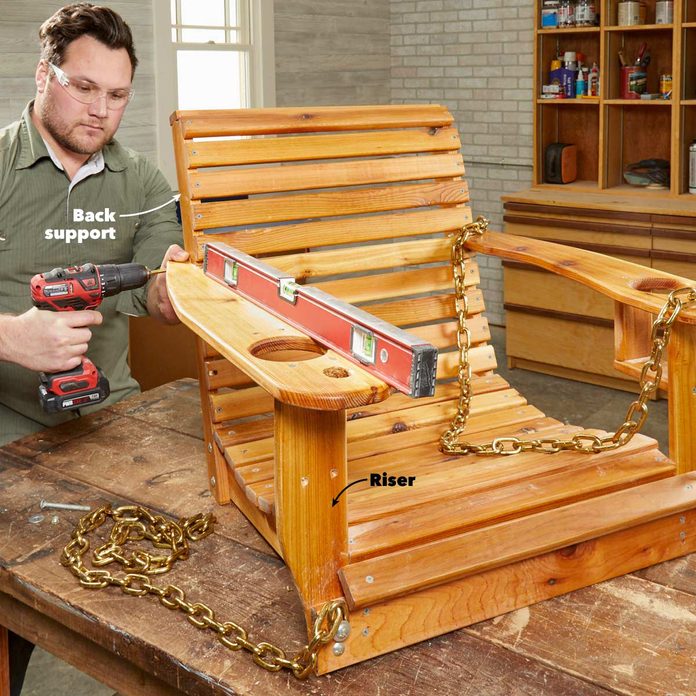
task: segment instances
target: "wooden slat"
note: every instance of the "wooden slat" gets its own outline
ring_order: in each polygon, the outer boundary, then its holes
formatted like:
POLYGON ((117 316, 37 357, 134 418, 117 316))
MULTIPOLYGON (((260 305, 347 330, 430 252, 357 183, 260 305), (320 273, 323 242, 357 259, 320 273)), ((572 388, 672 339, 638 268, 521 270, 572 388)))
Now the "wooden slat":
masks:
POLYGON ((457 230, 472 220, 471 209, 467 206, 417 210, 409 212, 315 221, 290 225, 282 225, 221 233, 199 233, 195 235, 199 251, 199 258, 203 258, 200 248, 207 242, 223 242, 252 255, 328 245, 364 242, 457 230))
MULTIPOLYGON (((439 349, 456 345, 456 336, 458 325, 457 321, 451 321, 446 323, 442 323, 420 326, 410 331, 439 349)), ((479 314, 467 319, 467 326, 471 334, 471 339, 472 345, 483 343, 489 341, 491 337, 490 330, 487 319, 483 315, 479 314)))
MULTIPOLYGON (((373 447, 368 441, 381 451, 404 447, 400 445, 384 449, 380 441, 384 438, 399 437, 410 444, 436 443, 456 411, 456 401, 450 399, 432 403, 412 409, 408 407, 348 421, 347 438, 350 445, 348 455, 350 460, 367 456, 365 449, 373 447), (412 434, 406 439, 406 433, 412 434)), ((507 389, 500 392, 486 392, 486 399, 479 393, 472 398, 471 415, 466 428, 466 433, 492 428, 500 424, 508 424, 544 417, 538 409, 526 406, 523 398, 513 390, 507 389)), ((270 434, 267 438, 241 444, 232 444, 224 449, 229 464, 237 468, 270 460, 273 455, 273 443, 270 434)), ((390 401, 398 400, 394 396, 390 401)), ((457 395, 451 392, 450 397, 457 395)))
MULTIPOLYGON (((365 418, 371 418, 379 414, 403 411, 442 401, 450 401, 458 397, 459 389, 456 383, 437 384, 435 396, 415 399, 396 392, 388 400, 367 406, 348 410, 348 421, 354 421, 365 418)), ((239 423, 227 421, 215 426, 215 437, 221 448, 231 447, 235 445, 270 437, 272 433, 272 422, 267 423, 268 419, 239 423)), ((484 377, 473 377, 472 382, 472 393, 475 395, 509 389, 507 382, 499 375, 488 375, 484 377)), ((408 429, 408 425, 401 420, 395 420, 389 428, 398 430, 408 429)), ((353 426, 349 426, 349 434, 353 426)), ((474 403, 478 404, 478 397, 474 403)))
POLYGON ((254 383, 246 375, 228 361, 223 358, 210 358, 205 361, 204 368, 206 388, 210 390, 218 389, 224 387, 233 387, 237 388, 250 386, 254 383))
MULTIPOLYGON (((348 410, 348 420, 358 420, 366 418, 372 418, 379 414, 401 412, 413 409, 419 409, 432 404, 458 399, 459 393, 459 386, 453 382, 436 384, 435 396, 416 399, 395 392, 388 400, 363 407, 348 410)), ((483 395, 496 392, 509 393, 511 399, 516 393, 503 378, 498 375, 493 374, 484 376, 474 376, 471 385, 477 407, 481 407, 483 395)))
POLYGON ((252 442, 261 438, 270 437, 273 431, 273 421, 272 414, 269 413, 266 417, 259 418, 241 423, 235 423, 225 422, 214 425, 213 430, 214 438, 219 447, 223 449, 230 443, 239 444, 245 442, 252 442))
POLYGON ((218 423, 228 420, 263 414, 273 410, 273 398, 260 387, 253 387, 246 389, 242 389, 231 392, 225 392, 215 393, 210 395, 211 412, 214 422, 218 423))
MULTIPOLYGON (((356 277, 311 283, 312 285, 351 304, 402 297, 406 296, 453 289, 452 268, 448 265, 442 266, 370 275, 362 278, 356 277)), ((472 268, 467 274, 467 280, 473 284, 478 275, 478 268, 472 268)), ((370 307, 365 305, 364 310, 370 312, 370 307)))
MULTIPOLYGON (((481 374, 493 370, 497 367, 497 362, 493 346, 489 345, 483 345, 470 348, 469 353, 469 361, 472 373, 481 374)), ((437 379, 443 379, 456 376, 458 372, 459 360, 459 350, 449 352, 438 355, 437 366, 437 379)))
MULTIPOLYGON (((362 499, 361 510, 357 509, 355 501, 349 500, 349 510, 354 512, 356 519, 351 522, 351 536, 356 557, 374 555, 385 550, 416 544, 427 536, 431 539, 459 530, 473 529, 569 503, 640 483, 644 475, 649 480, 670 475, 675 469, 655 448, 646 447, 636 453, 637 444, 631 456, 617 456, 595 455, 595 464, 588 455, 574 454, 572 462, 563 468, 564 459, 541 454, 522 457, 518 463, 508 460, 500 474, 509 477, 511 483, 490 488, 486 475, 491 479, 496 473, 483 468, 480 474, 479 490, 470 495, 465 492, 473 486, 473 482, 463 483, 459 494, 451 493, 451 484, 447 479, 439 496, 431 489, 431 497, 438 502, 401 510, 385 501, 384 510, 392 509, 385 517, 357 521, 357 516, 374 517, 369 502, 362 499), (422 532, 427 517, 427 535, 422 532), (528 464, 528 468, 516 469, 522 464, 528 464)), ((467 472, 459 472, 461 478, 467 472)), ((369 493, 360 493, 365 498, 369 493)))
MULTIPOLYGON (((551 457, 545 453, 527 453, 518 463, 510 462, 510 458, 497 458, 498 469, 484 475, 482 466, 472 467, 466 465, 470 460, 460 460, 460 467, 420 478, 418 486, 410 490, 407 503, 395 503, 392 489, 380 488, 350 493, 350 523, 377 519, 394 512, 397 505, 415 507, 438 503, 444 500, 455 501, 466 495, 467 518, 471 524, 519 515, 526 506, 549 507, 561 500, 576 500, 623 483, 641 478, 668 475, 674 472, 674 466, 655 450, 655 440, 640 436, 635 438, 618 453, 614 451, 591 456, 578 452, 564 452, 551 457), (656 451, 648 467, 637 467, 631 460, 638 452, 656 451), (521 464, 524 472, 537 472, 527 478, 519 479, 521 464)), ((404 463, 404 459, 398 455, 382 456, 379 461, 365 462, 378 470, 392 470, 396 473, 416 467, 417 457, 410 463, 404 463)))
POLYGON ((176 111, 169 122, 180 121, 182 134, 185 139, 200 137, 216 137, 236 135, 256 135, 272 133, 291 133, 378 129, 412 127, 431 127, 435 128, 452 125, 453 118, 445 107, 437 105, 380 105, 376 106, 354 106, 298 108, 254 109, 203 111, 176 111))
POLYGON ((270 166, 219 171, 194 171, 189 174, 192 198, 198 200, 207 198, 261 194, 358 186, 420 180, 461 177, 465 172, 461 154, 437 154, 425 156, 392 157, 383 159, 355 160, 337 162, 270 166))
MULTIPOLYGON (((398 300, 393 302, 370 304, 363 308, 373 315, 398 326, 407 326, 420 323, 431 322, 454 317, 454 295, 435 295, 433 296, 414 299, 398 300)), ((467 294, 470 315, 477 315, 484 311, 483 295, 480 289, 471 289, 467 294)), ((417 327, 413 332, 418 333, 417 327)))
POLYGON ((238 201, 206 203, 195 200, 192 204, 193 229, 198 230, 300 220, 311 218, 360 214, 444 205, 457 205, 467 203, 469 199, 467 184, 460 179, 448 182, 397 185, 385 187, 267 197, 261 197, 238 201))
MULTIPOLYGON (((531 433, 538 434, 558 430, 561 425, 556 419, 545 417, 535 406, 527 404, 523 406, 518 405, 489 413, 470 416, 463 437, 468 441, 485 441, 494 433, 524 437, 529 437, 531 433)), ((427 444, 434 450, 438 449, 440 437, 449 423, 443 423, 360 440, 351 444, 349 449, 350 471, 354 479, 373 469, 372 460, 368 464, 368 459, 379 454, 398 451, 427 444)), ((418 475, 424 475, 431 471, 438 465, 439 458, 431 460, 427 466, 424 460, 418 462, 418 475)), ((573 427, 563 426, 564 430, 573 427)))
POLYGON ((423 152, 458 150, 461 144, 456 128, 447 127, 435 129, 426 128, 381 132, 365 132, 346 134, 307 135, 298 137, 276 137, 233 140, 186 142, 187 168, 197 168, 213 166, 240 165, 321 159, 376 156, 423 152))
POLYGON ((385 598, 414 591, 476 573, 480 573, 531 557, 692 509, 696 506, 696 488, 693 476, 680 476, 653 483, 648 486, 638 486, 516 520, 428 544, 418 548, 395 553, 347 566, 339 572, 346 596, 352 608, 373 604, 385 598), (365 582, 368 575, 372 581, 365 582))
MULTIPOLYGON (((279 256, 273 256, 268 263, 298 279, 303 280, 317 276, 359 273, 396 267, 441 262, 449 260, 451 251, 451 241, 444 237, 439 237, 405 242, 344 247, 337 249, 279 256)), ((478 283, 478 267, 475 261, 468 260, 466 275, 469 285, 478 283)))
MULTIPOLYGON (((439 439, 445 428, 444 424, 425 426, 369 438, 357 437, 357 432, 348 423, 348 442, 349 480, 354 481, 367 476, 374 471, 372 464, 365 465, 366 458, 378 455, 427 445, 430 457, 426 456, 418 461, 417 469, 419 477, 442 466, 442 458, 437 454, 439 439)), ((554 419, 544 418, 540 411, 532 406, 521 406, 472 417, 467 425, 467 437, 473 439, 473 433, 484 432, 479 439, 485 439, 499 434, 520 435, 531 432, 538 433, 559 429, 560 423, 554 419)), ((235 477, 240 484, 247 486, 273 479, 273 443, 270 439, 228 448, 225 454, 227 461, 233 469, 235 477)), ((367 483, 358 483, 350 489, 365 490, 367 483)), ((428 452, 423 446, 418 452, 428 452)))
MULTIPOLYGON (((406 642, 417 642, 522 608, 597 583, 600 590, 606 586, 603 581, 657 563, 693 552, 696 548, 696 536, 687 534, 685 540, 680 539, 680 533, 696 524, 696 513, 687 511, 535 557, 371 606, 369 612, 351 612, 351 631, 344 655, 337 658, 331 650, 320 653, 320 673, 402 648, 406 642)), ((619 634, 625 634, 624 614, 636 611, 642 624, 646 624, 645 607, 660 613, 661 632, 656 639, 649 624, 645 629, 646 640, 627 647, 622 643, 618 652, 629 660, 654 646, 659 649, 658 662, 665 656, 675 656, 676 668, 668 667, 668 682, 676 692, 686 685, 682 674, 688 674, 689 657, 675 652, 672 640, 675 635, 687 635, 691 641, 692 613, 681 608, 693 605, 693 597, 671 590, 665 604, 654 596, 659 591, 663 600, 668 590, 650 584, 642 594, 625 590, 623 580, 612 584, 610 591, 618 592, 623 600, 616 614, 619 634), (678 609, 682 630, 675 634, 672 597, 680 599, 678 609)), ((571 652, 594 662, 594 651, 576 650, 578 631, 569 631, 567 602, 551 602, 545 613, 557 616, 567 634, 571 652)), ((527 613, 509 614, 503 627, 508 629, 506 640, 514 654, 521 649, 527 657, 532 651, 520 635, 527 613)), ((625 663, 616 659, 617 651, 610 651, 606 658, 608 676, 606 680, 592 681, 592 694, 597 695, 597 683, 610 685, 612 693, 625 663)), ((652 675, 652 667, 648 664, 635 675, 631 672, 631 684, 620 681, 626 693, 645 692, 645 676, 652 675)), ((558 654, 557 632, 544 621, 544 632, 551 656, 558 654)), ((589 624, 596 605, 591 601, 580 609, 583 625, 589 624)), ((529 684, 526 679, 518 688, 503 689, 502 693, 523 693, 529 684)), ((585 635, 589 642, 595 639, 596 628, 592 624, 585 635)), ((586 675, 576 664, 569 664, 565 669, 586 675)), ((655 693, 660 693, 660 682, 649 679, 655 693)), ((566 693, 562 690, 549 692, 544 684, 539 693, 566 693)), ((479 634, 485 626, 468 629, 479 634)), ((577 689, 571 686, 569 693, 577 693, 577 689)))

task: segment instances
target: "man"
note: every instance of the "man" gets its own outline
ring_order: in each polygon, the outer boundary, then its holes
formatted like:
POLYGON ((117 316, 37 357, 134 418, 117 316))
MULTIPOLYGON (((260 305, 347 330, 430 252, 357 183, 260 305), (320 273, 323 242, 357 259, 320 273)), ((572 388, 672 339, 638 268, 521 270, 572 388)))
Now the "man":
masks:
POLYGON ((50 416, 42 412, 38 400, 38 371, 55 372, 77 367, 89 346, 89 356, 108 376, 112 392, 107 405, 136 392, 138 388, 127 366, 127 316, 147 313, 167 323, 177 322, 167 297, 165 274, 154 277, 146 288, 106 299, 98 311, 56 313, 30 308, 29 279, 36 273, 83 263, 117 263, 135 261, 154 268, 173 260, 185 260, 187 254, 175 244, 181 237, 170 190, 163 176, 141 156, 112 140, 131 96, 131 83, 137 62, 128 25, 113 11, 84 2, 64 7, 43 24, 40 30, 42 54, 35 73, 36 98, 26 109, 21 120, 0 131, 0 444, 77 416, 73 413, 50 416))
MULTIPOLYGON (((0 130, 0 444, 77 416, 74 412, 50 417, 38 405, 38 371, 55 372, 77 367, 86 352, 108 377, 112 393, 105 406, 139 390, 128 369, 128 315, 149 314, 168 324, 178 321, 167 298, 165 274, 156 276, 142 289, 107 298, 98 311, 62 312, 41 311, 31 307, 29 280, 36 273, 79 264, 137 262, 152 268, 165 265, 169 260, 184 261, 188 255, 175 243, 182 238, 170 189, 161 173, 141 156, 112 140, 132 95, 132 80, 137 63, 130 29, 119 15, 107 8, 81 2, 63 7, 40 27, 41 55, 35 74, 36 94, 18 122, 0 130)), ((19 693, 31 646, 11 634, 12 694, 19 693)))

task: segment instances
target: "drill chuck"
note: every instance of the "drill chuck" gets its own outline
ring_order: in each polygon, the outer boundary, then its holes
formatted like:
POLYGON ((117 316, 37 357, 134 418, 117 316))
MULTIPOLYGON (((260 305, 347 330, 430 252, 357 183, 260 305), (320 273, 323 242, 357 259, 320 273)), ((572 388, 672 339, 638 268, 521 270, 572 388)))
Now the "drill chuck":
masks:
POLYGON ((103 297, 115 295, 123 291, 142 287, 148 280, 151 274, 150 270, 146 267, 140 264, 134 263, 126 263, 122 264, 105 264, 98 266, 103 290, 103 297))

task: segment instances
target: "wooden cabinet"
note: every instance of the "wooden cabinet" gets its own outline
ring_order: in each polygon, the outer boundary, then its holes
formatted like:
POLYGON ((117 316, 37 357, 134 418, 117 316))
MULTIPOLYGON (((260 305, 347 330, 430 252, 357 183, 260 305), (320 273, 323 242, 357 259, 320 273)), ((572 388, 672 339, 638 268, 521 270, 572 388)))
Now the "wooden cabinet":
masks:
MULTIPOLYGON (((650 277, 650 267, 696 279, 696 197, 690 206, 685 196, 659 199, 580 192, 576 190, 558 191, 539 188, 505 197, 505 230, 515 234, 554 241, 622 258, 646 266, 646 278, 650 277)), ((511 367, 519 367, 622 389, 636 390, 636 380, 614 368, 614 304, 592 290, 546 272, 520 264, 504 262, 504 294, 507 324, 507 355, 511 367)))
MULTIPOLYGON (((596 250, 690 278, 696 278, 696 195, 688 194, 689 144, 696 139, 696 0, 675 0, 672 24, 657 24, 656 0, 647 0, 645 24, 634 26, 618 26, 618 0, 604 0, 596 5, 598 26, 541 29, 543 1, 536 0, 534 107, 534 168, 532 189, 505 197, 505 231, 596 250), (550 82, 551 61, 566 51, 583 52, 586 65, 599 64, 599 97, 542 99, 543 85, 550 82), (630 66, 641 52, 651 55, 646 71, 648 93, 658 93, 660 74, 672 74, 673 91, 669 99, 622 99, 619 51, 630 66), (557 142, 577 145, 577 181, 566 185, 545 183, 544 162, 546 147, 557 142), (624 174, 630 164, 647 159, 664 159, 670 163, 670 180, 667 186, 638 187, 626 183, 624 174)), ((595 293, 540 271, 508 263, 504 267, 508 354, 511 365, 633 390, 632 379, 613 368, 613 306, 595 293)))

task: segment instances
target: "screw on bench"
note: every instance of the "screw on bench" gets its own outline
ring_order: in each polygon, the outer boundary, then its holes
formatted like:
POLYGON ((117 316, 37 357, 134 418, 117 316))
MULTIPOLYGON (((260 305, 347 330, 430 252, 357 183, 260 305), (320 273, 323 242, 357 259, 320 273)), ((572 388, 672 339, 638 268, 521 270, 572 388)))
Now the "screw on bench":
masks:
POLYGON ((49 502, 45 500, 41 500, 39 505, 41 510, 49 509, 64 510, 91 511, 91 507, 89 506, 73 504, 61 503, 57 503, 49 502))

